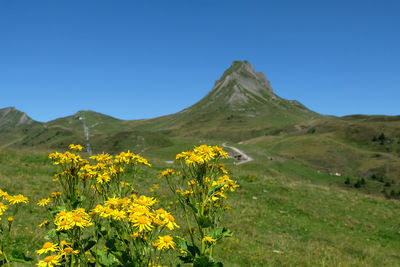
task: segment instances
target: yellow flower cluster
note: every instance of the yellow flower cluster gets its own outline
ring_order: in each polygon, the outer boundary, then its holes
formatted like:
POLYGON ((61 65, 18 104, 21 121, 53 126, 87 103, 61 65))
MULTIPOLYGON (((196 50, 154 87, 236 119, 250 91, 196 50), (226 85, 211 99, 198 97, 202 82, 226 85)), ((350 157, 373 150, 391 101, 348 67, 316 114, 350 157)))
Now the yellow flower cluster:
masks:
MULTIPOLYGON (((37 266, 53 266, 62 265, 70 260, 78 264, 88 261, 95 264, 98 259, 88 257, 83 254, 98 253, 97 249, 90 251, 84 251, 82 247, 75 244, 82 244, 86 240, 97 238, 96 242, 103 242, 102 240, 114 240, 119 245, 114 248, 105 248, 111 251, 117 249, 133 251, 129 260, 133 262, 152 262, 157 258, 151 251, 153 246, 159 250, 173 249, 176 245, 171 236, 157 236, 164 230, 170 231, 179 227, 170 213, 165 210, 154 207, 158 201, 154 198, 139 194, 133 186, 137 171, 142 166, 151 166, 146 159, 129 151, 121 153, 115 156, 103 153, 86 158, 81 157, 78 152, 82 151, 83 146, 71 144, 68 151, 64 153, 57 152, 49 154, 49 158, 53 161, 53 165, 59 166, 59 170, 52 181, 60 183, 63 198, 60 192, 53 192, 49 197, 38 200, 37 205, 44 207, 48 205, 55 206, 61 205, 67 209, 58 213, 51 221, 45 220, 38 226, 42 227, 52 225, 58 233, 63 231, 62 235, 75 246, 66 246, 67 244, 46 242, 38 252, 40 254, 48 253, 47 257, 39 262, 37 266), (105 235, 101 230, 101 235, 97 235, 102 228, 106 225, 108 230, 105 235), (67 258, 67 256, 76 253, 76 257, 67 258), (82 252, 73 249, 76 245, 82 252), (129 237, 130 240, 121 240, 129 237), (101 198, 104 202, 98 202, 101 198)), ((159 188, 159 184, 154 184, 152 190, 159 188)), ((170 175, 177 175, 180 173, 172 171, 170 175)))
POLYGON ((23 203, 28 203, 28 198, 22 195, 23 194, 14 195, 10 195, 6 192, 1 189, 0 190, 0 197, 4 200, 8 202, 9 204, 13 205, 23 203))
MULTIPOLYGON (((77 176, 79 178, 84 182, 93 179, 99 184, 104 184, 109 182, 120 174, 124 172, 123 166, 134 166, 139 164, 147 166, 152 166, 146 159, 138 155, 131 153, 128 149, 128 152, 122 152, 114 158, 113 156, 104 153, 92 156, 88 159, 94 160, 97 164, 90 164, 88 160, 81 158, 81 156, 67 151, 64 153, 59 153, 57 152, 49 154, 49 158, 52 160, 54 165, 63 165, 64 167, 63 171, 55 175, 55 182, 63 178, 67 179, 72 178, 77 176)), ((81 146, 72 144, 69 146, 71 150, 80 151, 81 146)))
POLYGON ((62 211, 58 213, 54 221, 54 225, 58 226, 57 231, 65 231, 75 228, 73 227, 85 228, 92 225, 90 216, 87 214, 83 208, 79 208, 79 209, 74 210, 66 212, 67 211, 62 211))
POLYGON ((181 195, 186 197, 191 196, 196 192, 201 195, 205 194, 204 198, 206 203, 209 202, 216 202, 222 198, 226 198, 226 194, 225 194, 228 190, 232 192, 235 191, 238 186, 236 182, 230 179, 228 175, 224 175, 212 181, 209 177, 205 177, 202 182, 203 184, 202 186, 197 180, 193 179, 188 182, 189 190, 182 191, 178 190, 181 195), (209 191, 212 189, 216 191, 210 195, 209 191))
POLYGON ((194 148, 193 151, 187 151, 176 155, 176 161, 178 161, 182 159, 184 159, 186 164, 188 165, 203 164, 215 159, 224 158, 228 158, 228 154, 220 147, 216 146, 201 145, 199 146, 194 148))
POLYGON ((158 248, 156 249, 159 250, 172 249, 174 248, 176 244, 173 240, 173 239, 170 235, 166 235, 164 236, 159 236, 157 240, 156 241, 152 243, 154 247, 158 248))
POLYGON ((129 198, 110 198, 106 201, 104 206, 98 205, 92 210, 91 214, 97 214, 101 217, 120 221, 121 220, 130 224, 133 229, 138 233, 145 233, 150 231, 156 227, 164 227, 170 230, 179 227, 175 222, 174 217, 166 211, 162 209, 159 209, 155 211, 151 208, 157 201, 153 198, 142 195, 138 198, 134 194, 129 198))
POLYGON ((127 165, 131 165, 133 166, 139 163, 140 164, 142 164, 151 167, 151 164, 148 163, 147 159, 144 158, 138 155, 131 153, 128 149, 128 152, 121 152, 119 156, 118 154, 115 158, 115 163, 123 165, 125 164, 127 165))
POLYGON ((218 178, 216 182, 215 180, 212 185, 213 186, 223 184, 225 185, 221 188, 224 190, 230 190, 231 192, 235 191, 237 187, 239 187, 236 182, 230 179, 228 175, 225 175, 218 178))
POLYGON ((97 162, 107 164, 111 164, 113 161, 113 157, 107 153, 105 155, 104 151, 102 154, 95 155, 90 157, 90 159, 92 159, 96 161, 97 162))
POLYGON ((0 219, 1 221, 1 217, 7 209, 8 207, 8 206, 1 202, 0 203, 0 219))
POLYGON ((54 254, 46 257, 41 261, 37 264, 37 266, 42 267, 49 267, 53 266, 60 265, 60 261, 70 255, 75 255, 79 254, 79 250, 74 250, 72 247, 72 243, 69 243, 64 240, 57 244, 51 242, 47 242, 43 245, 42 249, 36 251, 40 255, 46 253, 52 252, 56 252, 58 254, 54 254))
POLYGON ((82 146, 78 144, 79 145, 70 144, 69 146, 69 150, 70 148, 71 150, 79 152, 82 151, 83 147, 82 146))
POLYGON ((52 160, 54 165, 67 164, 72 164, 70 163, 81 165, 87 163, 87 160, 81 158, 81 156, 70 152, 68 151, 64 152, 66 153, 58 153, 60 152, 51 153, 49 154, 49 158, 52 160))
POLYGON ((178 171, 172 170, 174 169, 167 168, 167 169, 163 171, 159 174, 159 178, 168 177, 175 175, 180 175, 180 172, 178 171))

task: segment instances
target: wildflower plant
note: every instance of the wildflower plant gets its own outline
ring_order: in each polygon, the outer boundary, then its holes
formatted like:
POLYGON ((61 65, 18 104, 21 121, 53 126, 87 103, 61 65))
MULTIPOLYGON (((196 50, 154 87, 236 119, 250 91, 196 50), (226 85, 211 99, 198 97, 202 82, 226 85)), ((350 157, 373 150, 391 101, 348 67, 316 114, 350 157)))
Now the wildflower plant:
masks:
POLYGON ((192 151, 187 151, 176 155, 176 161, 180 166, 180 170, 167 169, 160 173, 159 177, 166 179, 170 189, 174 194, 185 214, 190 241, 177 237, 173 240, 179 245, 182 255, 180 258, 186 263, 193 263, 194 266, 221 266, 223 263, 215 263, 213 258, 214 248, 217 243, 225 237, 233 235, 227 228, 221 225, 222 216, 225 210, 230 209, 226 203, 227 193, 235 191, 238 186, 235 181, 230 179, 224 166, 219 160, 229 157, 219 146, 212 146, 202 145, 194 148, 192 151))
POLYGON ((162 263, 164 252, 175 248, 176 244, 171 234, 174 229, 179 227, 170 213, 161 208, 156 208, 158 200, 141 194, 135 190, 133 186, 135 178, 142 167, 152 167, 146 159, 129 151, 113 156, 104 153, 90 157, 86 159, 79 154, 83 146, 71 144, 65 153, 52 153, 48 156, 59 169, 53 181, 59 184, 62 192, 53 192, 49 197, 38 200, 37 205, 46 208, 49 216, 38 226, 48 228, 47 241, 37 252, 42 258, 37 265, 42 266, 154 266, 162 263))
POLYGON ((9 267, 11 262, 23 262, 27 259, 23 253, 19 257, 15 257, 16 254, 12 255, 11 247, 13 243, 12 237, 11 235, 14 222, 14 218, 17 216, 20 206, 29 202, 28 198, 20 194, 16 195, 11 195, 1 189, 0 190, 0 265, 7 264, 9 267))

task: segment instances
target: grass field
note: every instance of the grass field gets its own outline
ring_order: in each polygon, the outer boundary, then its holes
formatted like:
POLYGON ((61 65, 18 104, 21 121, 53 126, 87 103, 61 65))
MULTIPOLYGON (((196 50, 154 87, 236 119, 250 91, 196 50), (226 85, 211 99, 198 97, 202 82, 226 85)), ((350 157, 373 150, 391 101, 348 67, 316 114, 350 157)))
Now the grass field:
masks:
MULTIPOLYGON (((225 222, 234 233, 233 237, 226 240, 221 246, 217 247, 216 258, 222 260, 226 266, 400 266, 400 202, 396 200, 389 200, 380 195, 368 194, 353 187, 347 187, 343 184, 344 178, 318 172, 312 168, 290 159, 271 161, 267 160, 258 160, 242 165, 233 165, 231 161, 226 162, 232 176, 240 185, 239 189, 230 195, 230 204, 232 208, 225 216, 225 222)), ((37 257, 35 251, 43 245, 45 231, 37 226, 42 221, 43 209, 36 206, 36 202, 55 190, 51 181, 55 169, 47 158, 47 153, 24 151, 0 151, 0 188, 11 193, 21 193, 29 197, 30 201, 15 220, 15 248, 23 251, 36 263, 37 257)), ((157 178, 159 171, 171 166, 164 161, 173 159, 175 154, 189 147, 194 140, 182 140, 171 146, 160 148, 156 151, 148 151, 146 156, 154 166, 139 175, 136 188, 143 193, 150 194, 148 188, 155 183, 160 184, 160 189, 156 193, 163 205, 169 205, 172 211, 177 214, 178 224, 184 226, 183 217, 171 202, 171 196, 164 181, 157 178)), ((250 156, 260 159, 259 155, 250 148, 250 156)), ((14 266, 30 266, 34 263, 24 264, 14 266)))

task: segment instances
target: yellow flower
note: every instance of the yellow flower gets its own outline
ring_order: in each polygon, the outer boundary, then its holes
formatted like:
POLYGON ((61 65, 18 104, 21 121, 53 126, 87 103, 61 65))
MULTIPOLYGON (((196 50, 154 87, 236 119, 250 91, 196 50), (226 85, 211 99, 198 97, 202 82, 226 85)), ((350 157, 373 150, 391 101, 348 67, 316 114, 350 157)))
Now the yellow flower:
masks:
POLYGON ((3 253, 1 249, 0 250, 0 255, 4 254, 3 253))
POLYGON ((107 201, 106 200, 105 204, 107 207, 116 208, 119 206, 119 201, 120 199, 115 197, 111 198, 109 197, 107 201))
POLYGON ((104 154, 104 151, 102 154, 94 155, 96 156, 91 156, 90 159, 92 159, 98 162, 109 164, 112 162, 112 156, 111 156, 108 154, 104 154))
POLYGON ((40 226, 41 228, 48 225, 50 222, 49 220, 44 220, 43 222, 39 224, 39 228, 40 226))
POLYGON ((0 197, 4 199, 5 199, 9 196, 7 192, 6 192, 1 189, 0 190, 0 197))
POLYGON ((52 252, 56 252, 58 249, 58 245, 50 242, 46 242, 43 246, 42 249, 36 251, 40 255, 44 253, 52 252))
POLYGON ((70 149, 74 151, 78 151, 76 152, 82 151, 83 147, 82 146, 78 144, 79 145, 70 144, 69 146, 69 150, 70 149))
POLYGON ((176 245, 171 236, 167 235, 163 236, 164 237, 159 236, 158 239, 154 242, 152 243, 154 247, 155 247, 159 250, 169 249, 172 248, 172 250, 175 246, 176 245))
POLYGON ((163 171, 159 174, 159 178, 168 177, 174 175, 178 175, 181 173, 179 172, 178 172, 172 169, 168 168, 167 169, 163 171))
POLYGON ((134 221, 133 226, 136 227, 139 232, 139 233, 145 231, 150 231, 154 226, 150 223, 152 223, 152 221, 148 216, 144 215, 141 215, 134 219, 134 221))
POLYGON ((130 184, 127 182, 123 182, 122 180, 121 184, 121 188, 124 188, 129 186, 130 184))
POLYGON ((202 241, 202 242, 213 243, 217 241, 213 238, 208 236, 207 236, 203 238, 202 241))
POLYGON ((186 190, 181 194, 184 196, 189 196, 194 194, 193 190, 186 190))
POLYGON ((134 203, 139 205, 142 206, 149 207, 153 206, 156 202, 156 200, 151 197, 147 197, 143 195, 140 196, 140 197, 134 200, 134 203))
POLYGON ((79 250, 75 250, 71 247, 67 246, 60 249, 60 255, 64 256, 71 255, 77 255, 79 254, 79 250))
POLYGON ((42 267, 52 267, 60 264, 59 262, 62 257, 61 255, 50 255, 52 256, 47 256, 43 261, 39 261, 39 263, 37 263, 37 266, 42 267))
POLYGON ((221 163, 220 163, 216 166, 215 166, 217 170, 221 173, 227 174, 228 172, 225 168, 223 164, 221 163))
POLYGON ((0 215, 2 215, 7 209, 8 208, 7 205, 3 204, 5 203, 0 202, 0 215))
POLYGON ((98 175, 96 179, 99 184, 101 184, 109 182, 111 179, 110 175, 106 172, 105 172, 102 174, 98 175))
POLYGON ((114 210, 112 214, 112 218, 116 220, 121 220, 126 218, 126 213, 123 211, 118 210, 114 210))
POLYGON ((131 238, 135 240, 138 236, 139 238, 139 233, 135 232, 133 232, 130 236, 131 238))
POLYGON ((48 199, 42 199, 36 204, 39 206, 44 206, 42 207, 49 205, 47 204, 51 202, 51 198, 46 198, 48 199))
POLYGON ((51 198, 56 198, 54 199, 61 197, 61 192, 52 192, 51 194, 51 198))
POLYGON ((6 199, 9 203, 13 205, 16 204, 22 203, 26 203, 28 202, 28 198, 24 196, 21 194, 13 196, 8 196, 6 199))
POLYGON ((164 219, 163 221, 163 225, 170 230, 173 230, 175 227, 178 228, 180 227, 175 223, 175 220, 173 216, 169 214, 167 214, 164 219))
POLYGON ((8 222, 10 222, 10 223, 14 221, 14 217, 10 216, 9 218, 8 216, 8 222))
POLYGON ((58 226, 57 231, 65 231, 73 228, 76 227, 84 228, 92 225, 90 216, 86 213, 84 209, 80 208, 79 209, 70 211, 69 212, 63 211, 59 212, 56 217, 54 221, 54 225, 58 226))

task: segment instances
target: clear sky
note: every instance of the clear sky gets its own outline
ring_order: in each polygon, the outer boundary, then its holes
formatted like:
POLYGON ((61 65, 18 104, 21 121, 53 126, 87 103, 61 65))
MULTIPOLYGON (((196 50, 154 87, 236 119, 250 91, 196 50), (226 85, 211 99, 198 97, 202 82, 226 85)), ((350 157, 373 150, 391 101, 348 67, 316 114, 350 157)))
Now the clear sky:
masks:
POLYGON ((13 106, 39 121, 47 121, 89 109, 122 119, 150 118, 177 112, 195 103, 210 91, 214 83, 234 60, 248 60, 257 70, 265 73, 277 95, 289 99, 296 99, 316 112, 340 116, 350 114, 377 114, 400 115, 400 1, 353 0, 339 1, 304 0, 282 1, 186 0, 179 1, 87 0, 0 0, 0 108, 13 106))

